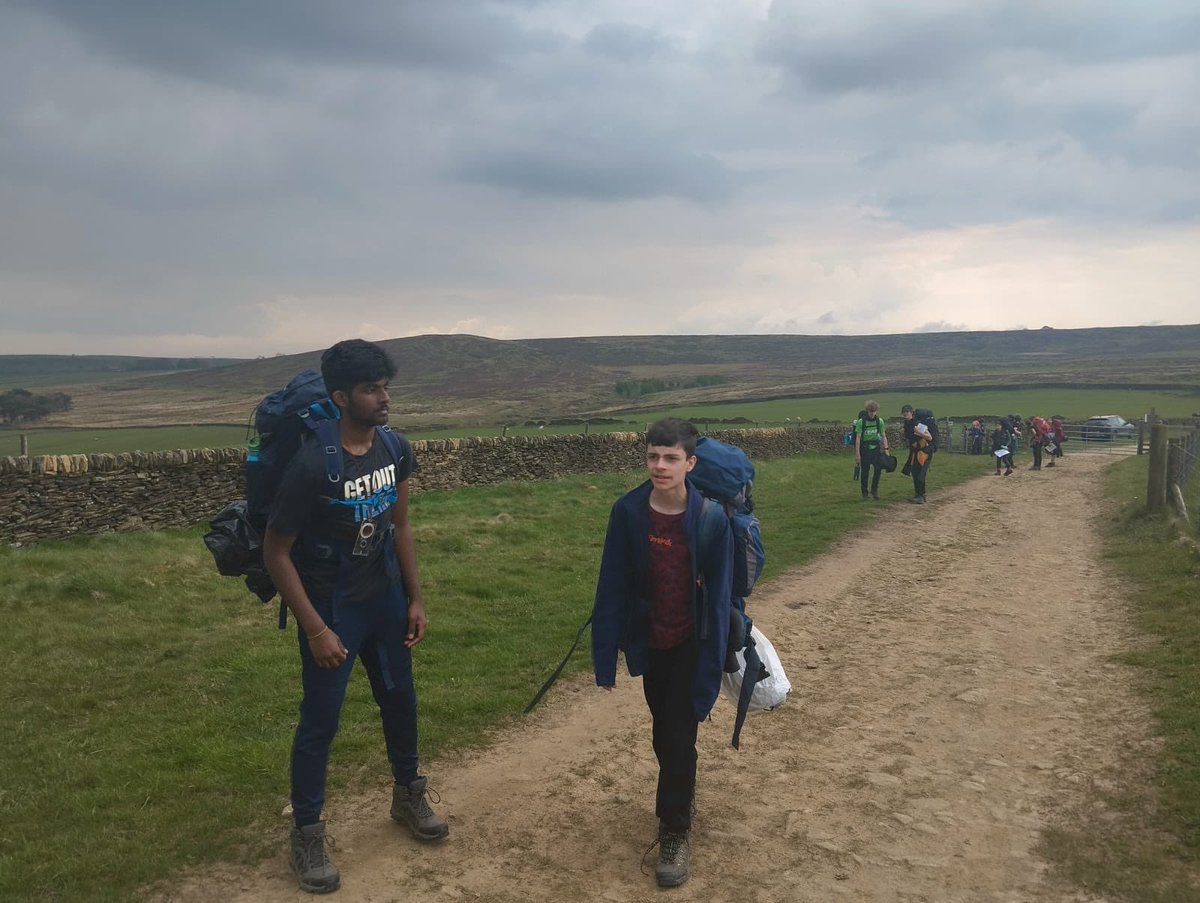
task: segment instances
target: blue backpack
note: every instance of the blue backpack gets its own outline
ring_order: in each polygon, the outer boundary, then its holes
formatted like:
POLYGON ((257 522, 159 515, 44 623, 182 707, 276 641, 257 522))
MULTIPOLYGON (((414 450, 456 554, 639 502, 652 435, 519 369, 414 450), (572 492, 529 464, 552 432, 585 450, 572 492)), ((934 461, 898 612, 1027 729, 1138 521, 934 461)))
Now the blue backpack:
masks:
MULTIPOLYGON (((271 507, 285 469, 307 436, 312 435, 324 448, 327 475, 331 488, 340 484, 343 464, 339 426, 340 411, 329 396, 320 373, 307 368, 295 375, 285 386, 266 396, 257 406, 254 416, 254 434, 248 443, 245 475, 246 499, 232 502, 214 518, 204 539, 222 575, 244 577, 247 586, 265 605, 277 591, 262 560, 262 543, 271 507)), ((376 430, 398 464, 402 455, 399 439, 384 425, 376 430)), ((286 625, 286 606, 280 603, 280 628, 286 625)), ((327 501, 337 504, 332 491, 327 501)))
POLYGON ((728 518, 734 542, 731 595, 731 620, 726 654, 725 671, 732 673, 740 670, 736 656, 739 651, 743 653, 746 669, 738 702, 732 745, 739 749, 741 732, 755 684, 769 675, 755 650, 751 633, 752 621, 745 610, 745 600, 751 593, 765 566, 765 555, 759 519, 754 515, 752 490, 755 471, 751 461, 742 449, 705 436, 698 439, 695 451, 697 462, 688 477, 698 490, 715 504, 707 505, 701 524, 702 541, 718 527, 709 511, 716 509, 728 518))

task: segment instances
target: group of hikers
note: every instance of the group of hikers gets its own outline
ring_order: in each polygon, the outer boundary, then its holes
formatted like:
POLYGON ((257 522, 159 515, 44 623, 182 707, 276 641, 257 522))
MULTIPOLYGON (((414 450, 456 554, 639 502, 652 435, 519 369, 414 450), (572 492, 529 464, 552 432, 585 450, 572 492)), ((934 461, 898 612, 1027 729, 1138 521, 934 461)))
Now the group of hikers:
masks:
MULTIPOLYGON (((990 434, 991 455, 996 458, 995 475, 1011 476, 1014 469, 1014 457, 1023 435, 1030 448, 1033 456, 1032 470, 1041 471, 1043 464, 1043 456, 1047 454, 1051 457, 1045 467, 1055 467, 1055 459, 1063 456, 1063 444, 1067 438, 1064 418, 1056 414, 1049 419, 1034 415, 1026 421, 1018 414, 1011 414, 997 419, 990 434)), ((983 454, 985 431, 981 420, 975 419, 967 433, 968 452, 972 454, 983 454)))
MULTIPOLYGON (((262 548, 263 564, 282 600, 281 626, 289 611, 297 627, 302 697, 291 755, 291 828, 289 862, 302 891, 325 894, 339 889, 342 876, 332 860, 323 818, 327 765, 354 660, 361 659, 379 710, 393 785, 390 815, 419 841, 440 842, 450 834, 448 821, 433 810, 427 778, 419 773, 416 698, 411 651, 423 641, 428 625, 409 514, 409 479, 418 467, 410 442, 388 429, 389 382, 397 368, 381 346, 355 338, 338 343, 323 353, 320 376, 332 410, 317 441, 301 441, 283 468, 269 508, 262 548)), ((592 615, 592 653, 596 685, 613 690, 620 651, 631 676, 641 676, 659 768, 655 803, 658 886, 675 887, 687 881, 697 764, 697 729, 714 705, 727 667, 733 619, 734 543, 729 513, 703 496, 688 477, 697 463, 698 430, 688 421, 668 417, 649 426, 645 442, 646 481, 614 502, 608 525, 592 615)), ((308 429, 322 412, 316 404, 301 411, 308 429)))
MULTIPOLYGON (((853 424, 852 435, 856 475, 859 480, 862 500, 879 499, 878 489, 882 472, 893 472, 898 460, 891 455, 885 420, 880 416, 878 402, 869 399, 853 424)), ((938 449, 938 431, 936 421, 929 409, 917 409, 906 403, 901 409, 903 420, 903 439, 909 451, 901 472, 912 479, 913 495, 908 501, 923 505, 926 501, 926 483, 933 456, 938 449)))
MULTIPOLYGON (((1041 471, 1045 455, 1050 457, 1045 467, 1054 467, 1056 459, 1063 457, 1063 444, 1067 439, 1064 419, 1057 414, 1049 419, 1034 415, 1025 421, 1018 413, 997 418, 990 436, 991 453, 995 460, 995 475, 1011 475, 1014 470, 1014 456, 1023 438, 1034 456, 1030 470, 1041 471)), ((853 445, 855 465, 854 477, 859 483, 862 500, 878 500, 881 473, 894 471, 898 460, 891 455, 885 420, 880 416, 877 401, 868 400, 847 434, 847 443, 853 445)), ((901 472, 913 479, 913 495, 908 501, 918 504, 926 503, 926 482, 933 455, 939 450, 938 426, 931 411, 906 404, 901 409, 903 420, 903 438, 909 454, 901 472)), ((983 454, 986 434, 981 419, 975 419, 963 437, 969 454, 983 454)))

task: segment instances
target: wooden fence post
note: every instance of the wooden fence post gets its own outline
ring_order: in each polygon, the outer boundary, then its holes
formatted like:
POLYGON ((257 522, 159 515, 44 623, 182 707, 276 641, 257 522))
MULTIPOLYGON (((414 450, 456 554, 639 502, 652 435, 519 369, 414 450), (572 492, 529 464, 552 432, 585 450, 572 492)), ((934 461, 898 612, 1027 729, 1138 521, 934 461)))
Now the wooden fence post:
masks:
POLYGON ((1162 509, 1166 505, 1167 491, 1168 443, 1168 428, 1166 424, 1155 423, 1150 429, 1150 448, 1146 506, 1148 511, 1154 512, 1162 509))
POLYGON ((20 434, 20 455, 24 457, 28 456, 28 451, 29 447, 27 434, 20 434))

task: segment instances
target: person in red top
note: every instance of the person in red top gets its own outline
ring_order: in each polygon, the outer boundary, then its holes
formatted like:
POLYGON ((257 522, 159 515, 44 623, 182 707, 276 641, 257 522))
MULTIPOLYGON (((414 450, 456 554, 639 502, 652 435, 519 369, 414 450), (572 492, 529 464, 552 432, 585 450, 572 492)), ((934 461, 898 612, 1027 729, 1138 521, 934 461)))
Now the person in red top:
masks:
POLYGON ((592 617, 592 650, 596 684, 610 691, 615 683, 618 653, 623 651, 629 674, 642 677, 644 695, 652 717, 652 744, 659 765, 655 809, 659 822, 656 879, 659 886, 674 887, 688 880, 693 799, 696 779, 698 724, 707 718, 719 692, 729 631, 733 544, 728 518, 715 502, 707 501, 686 477, 696 464, 697 429, 690 422, 668 417, 651 425, 646 436, 645 460, 649 479, 614 502, 608 525, 592 617))
POLYGON ((1041 471, 1043 450, 1050 430, 1049 424, 1045 419, 1035 415, 1030 420, 1028 430, 1028 438, 1033 457, 1033 463, 1030 469, 1036 471, 1041 471))
POLYGON ((1055 459, 1063 456, 1063 452, 1062 445, 1066 438, 1065 431, 1065 423, 1061 416, 1056 415, 1051 418, 1050 425, 1053 447, 1051 458, 1046 467, 1055 467, 1055 459))

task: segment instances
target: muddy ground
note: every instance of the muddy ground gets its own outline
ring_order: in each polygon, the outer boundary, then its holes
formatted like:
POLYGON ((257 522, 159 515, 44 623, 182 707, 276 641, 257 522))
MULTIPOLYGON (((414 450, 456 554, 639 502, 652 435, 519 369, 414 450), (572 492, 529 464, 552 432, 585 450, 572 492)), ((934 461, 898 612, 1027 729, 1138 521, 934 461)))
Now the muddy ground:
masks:
MULTIPOLYGON (((794 690, 783 708, 749 718, 739 753, 729 747, 733 707, 722 699, 700 733, 700 763, 690 882, 675 891, 655 888, 652 857, 642 858, 654 835, 653 796, 655 769, 640 681, 621 675, 616 692, 607 695, 583 680, 559 684, 539 711, 485 752, 434 762, 428 770, 452 829, 448 842, 420 846, 389 820, 384 791, 332 800, 327 815, 344 884, 335 899, 346 901, 756 901, 925 901, 939 903, 1100 900, 1066 884, 1040 854, 1042 834, 1117 780, 1123 766, 1155 746, 1146 709, 1134 690, 1136 675, 1112 659, 1133 642, 1118 584, 1104 571, 1097 530, 1105 456, 1072 455, 1052 470, 982 478, 942 492, 933 471, 929 505, 895 505, 810 565, 777 577, 752 598, 752 614, 779 651, 794 690)), ((287 821, 280 816, 280 853, 254 868, 229 867, 179 880, 169 900, 291 901, 312 898, 297 891, 284 854, 287 821)))

